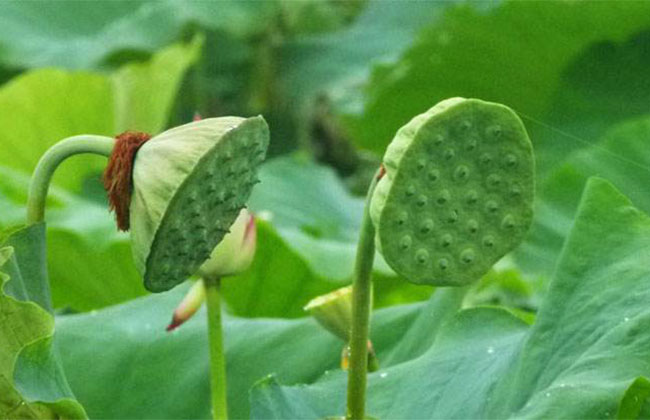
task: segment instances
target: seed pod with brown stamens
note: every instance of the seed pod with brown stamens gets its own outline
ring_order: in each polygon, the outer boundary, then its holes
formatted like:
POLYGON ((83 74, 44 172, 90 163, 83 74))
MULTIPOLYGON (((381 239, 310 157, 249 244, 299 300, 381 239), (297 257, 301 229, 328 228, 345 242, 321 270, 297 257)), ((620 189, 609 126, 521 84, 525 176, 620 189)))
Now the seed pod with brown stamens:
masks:
MULTIPOLYGON (((136 266, 143 276, 146 288, 155 292, 168 290, 196 273, 228 231, 244 206, 257 180, 257 168, 264 158, 269 139, 268 126, 262 117, 245 118, 233 117, 220 117, 200 120, 171 129, 153 137, 140 146, 132 160, 132 172, 119 175, 131 179, 130 189, 120 198, 129 202, 128 209, 133 251, 136 266)), ((113 203, 116 209, 121 205, 113 203)))

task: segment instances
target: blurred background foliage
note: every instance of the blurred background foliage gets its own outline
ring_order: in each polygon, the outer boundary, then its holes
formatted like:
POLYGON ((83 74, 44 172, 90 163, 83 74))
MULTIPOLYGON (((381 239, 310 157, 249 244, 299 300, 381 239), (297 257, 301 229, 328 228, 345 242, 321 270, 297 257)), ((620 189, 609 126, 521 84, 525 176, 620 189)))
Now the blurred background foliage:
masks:
MULTIPOLYGON (((231 316, 227 324, 229 361, 240 369, 231 381, 232 416, 245 417, 249 410, 247 389, 265 374, 275 372, 283 383, 309 383, 337 365, 339 345, 309 320, 245 319, 302 317, 302 306, 311 298, 350 282, 366 187, 395 131, 412 117, 450 96, 474 97, 504 103, 520 113, 536 149, 538 190, 534 226, 523 246, 504 259, 469 292, 464 305, 504 305, 529 323, 533 320, 569 229, 587 177, 595 174, 608 178, 642 210, 650 211, 650 77, 650 2, 578 1, 381 1, 377 0, 155 1, 66 1, 0 1, 0 229, 23 223, 28 179, 43 151, 63 137, 84 133, 114 136, 128 129, 156 133, 191 120, 196 112, 205 117, 263 114, 272 129, 271 149, 249 206, 258 214, 259 244, 254 265, 247 273, 223 282, 231 316), (298 347, 318 360, 286 356, 298 347)), ((201 316, 171 338, 162 331, 186 285, 166 294, 127 302, 146 293, 131 261, 128 235, 117 232, 99 180, 105 159, 85 156, 72 158, 57 173, 48 203, 48 259, 54 304, 57 316, 57 335, 71 387, 92 417, 208 417, 204 323, 201 316), (172 366, 176 382, 166 381, 161 366, 172 366), (88 380, 89 370, 112 382, 88 380), (107 350, 101 361, 95 356, 99 345, 107 350), (163 393, 148 392, 153 385, 166 387, 163 393)), ((427 299, 433 289, 405 283, 379 257, 375 266, 375 305, 381 307, 427 299)), ((425 306, 415 303, 378 312, 375 342, 381 357, 389 353, 425 306)))
MULTIPOLYGON (((207 2, 153 1, 0 2, 0 227, 8 227, 22 222, 29 175, 41 154, 59 139, 81 133, 115 135, 129 128, 153 133, 190 121, 196 112, 205 117, 263 114, 271 126, 271 152, 249 206, 260 216, 258 255, 250 272, 224 283, 231 311, 244 317, 298 317, 309 298, 350 282, 364 192, 387 144, 399 127, 440 100, 452 96, 476 97, 504 103, 518 111, 531 135, 537 154, 539 191, 535 224, 525 244, 499 264, 474 290, 470 302, 508 305, 534 312, 569 227, 586 178, 595 173, 609 178, 640 207, 650 211, 650 202, 643 186, 648 182, 650 127, 650 2, 383 1, 284 0, 207 2)), ((47 215, 49 259, 54 305, 62 311, 90 311, 146 294, 131 261, 127 235, 116 233, 99 181, 104 159, 82 156, 69 160, 56 176, 47 215)), ((377 265, 377 307, 426 299, 432 290, 401 282, 379 257, 377 265)))

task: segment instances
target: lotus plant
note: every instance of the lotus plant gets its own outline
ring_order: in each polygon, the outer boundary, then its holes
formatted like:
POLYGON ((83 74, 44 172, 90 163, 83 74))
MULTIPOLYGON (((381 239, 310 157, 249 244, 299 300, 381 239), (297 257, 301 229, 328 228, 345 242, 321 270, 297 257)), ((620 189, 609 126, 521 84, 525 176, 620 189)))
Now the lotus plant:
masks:
MULTIPOLYGON (((219 280, 221 276, 233 274, 250 264, 255 246, 254 222, 248 213, 242 211, 257 179, 257 169, 265 156, 269 138, 268 127, 263 118, 220 117, 198 120, 166 131, 153 137, 145 133, 127 132, 113 138, 89 135, 76 136, 62 140, 46 152, 39 162, 33 176, 28 196, 28 225, 44 221, 45 202, 51 178, 59 164, 71 155, 87 153, 99 154, 110 158, 103 178, 111 209, 115 211, 118 230, 130 230, 135 266, 143 277, 145 287, 152 292, 167 291, 196 273, 202 277, 208 304, 208 324, 210 341, 213 418, 227 418, 225 380, 225 365, 221 332, 221 309, 219 295, 219 280), (218 247, 230 229, 232 234, 222 247, 218 247), (245 252, 235 252, 235 247, 245 252)), ((190 291, 189 302, 200 299, 202 291, 197 288, 190 291)))
POLYGON ((174 312, 172 322, 167 326, 167 331, 174 330, 194 315, 206 299, 208 306, 208 327, 211 357, 212 393, 213 415, 217 418, 227 418, 226 377, 226 367, 225 354, 223 350, 223 331, 221 315, 221 300, 219 292, 222 278, 238 274, 246 270, 252 262, 256 247, 256 229, 254 216, 243 208, 230 231, 213 251, 209 259, 199 268, 197 275, 201 277, 190 289, 174 312))
POLYGON ((352 300, 352 320, 346 418, 358 420, 365 419, 365 396, 368 353, 366 347, 368 340, 371 299, 371 273, 376 246, 393 270, 411 283, 439 286, 464 286, 477 280, 490 269, 493 264, 521 242, 531 223, 534 191, 534 163, 532 146, 521 120, 506 106, 474 99, 452 98, 441 102, 426 112, 415 117, 398 131, 385 153, 381 167, 369 188, 358 246, 352 300))

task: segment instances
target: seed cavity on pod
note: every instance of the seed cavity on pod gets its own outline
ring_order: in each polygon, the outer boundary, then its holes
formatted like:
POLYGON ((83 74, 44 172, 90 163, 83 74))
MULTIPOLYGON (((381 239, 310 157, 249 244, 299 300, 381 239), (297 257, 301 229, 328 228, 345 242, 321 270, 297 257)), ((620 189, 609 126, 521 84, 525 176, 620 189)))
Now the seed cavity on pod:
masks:
POLYGON ((421 158, 417 160, 416 165, 416 166, 418 170, 422 170, 425 168, 426 164, 426 160, 422 158, 421 158))
POLYGON ((433 141, 434 145, 438 146, 442 144, 444 141, 444 137, 442 134, 438 134, 434 136, 434 140, 433 141))
POLYGON ((188 203, 192 203, 196 202, 198 194, 197 194, 195 190, 191 191, 187 194, 187 201, 188 203))
POLYGON ((487 178, 487 183, 488 187, 493 188, 497 188, 500 186, 501 182, 501 177, 497 174, 490 174, 487 178))
POLYGON ((471 127, 472 125, 470 121, 468 120, 464 120, 460 123, 460 127, 461 131, 468 131, 471 127))
POLYGON ((459 217, 458 212, 456 209, 452 209, 447 216, 447 222, 451 224, 456 222, 457 221, 459 217))
POLYGON ((416 261, 420 264, 424 264, 428 262, 429 258, 429 254, 427 250, 422 248, 417 251, 415 257, 416 255, 416 261))
POLYGON ((467 223, 467 230, 468 232, 473 234, 477 232, 479 227, 479 223, 475 220, 474 219, 470 219, 467 223))
POLYGON ((406 196, 409 197, 413 196, 415 194, 416 190, 415 186, 413 185, 409 185, 406 189, 406 196))
POLYGON ((446 271, 449 266, 449 262, 446 258, 442 258, 438 260, 438 266, 441 271, 446 271))
MULTIPOLYGON (((163 275, 167 275, 170 273, 171 269, 171 265, 168 263, 163 263, 161 266, 161 272, 163 275)), ((166 255, 164 259, 168 259, 170 257, 166 255)))
POLYGON ((469 248, 464 250, 461 253, 461 261, 466 264, 470 264, 474 262, 476 255, 473 249, 469 248))
POLYGON ((478 192, 474 190, 469 190, 466 194, 465 198, 467 203, 467 204, 472 205, 477 203, 478 199, 478 192))
POLYGON ((455 169, 454 174, 454 178, 458 181, 464 181, 468 179, 470 171, 468 167, 465 165, 460 165, 455 169))
POLYGON ((404 235, 400 240, 399 245, 400 249, 404 250, 408 250, 411 247, 412 243, 412 238, 408 235, 404 235))
POLYGON ((440 191, 438 195, 436 200, 437 204, 442 205, 446 204, 449 200, 450 200, 451 196, 448 190, 444 189, 445 190, 440 191))
POLYGON ((430 169, 428 172, 428 177, 430 181, 437 181, 440 177, 440 171, 437 169, 430 169))
POLYGON ((509 214, 507 214, 502 220, 501 226, 505 229, 509 230, 514 228, 516 225, 515 219, 513 215, 509 214))
POLYGON ((466 145, 465 149, 468 151, 472 151, 476 148, 477 144, 477 141, 474 139, 470 139, 466 144, 466 145))
POLYGON ((426 195, 422 195, 419 195, 416 202, 417 206, 421 208, 425 206, 426 205, 428 200, 426 195))
POLYGON ((495 242, 495 240, 493 236, 492 235, 488 235, 484 237, 482 241, 483 245, 487 248, 491 248, 494 246, 495 242))
POLYGON ((487 131, 487 135, 493 139, 498 139, 502 137, 503 133, 502 127, 498 124, 494 124, 494 125, 489 126, 486 131, 487 131))
POLYGON ((183 258, 189 255, 189 250, 186 248, 188 247, 182 247, 177 250, 176 255, 181 258, 183 258))
POLYGON ((517 198, 521 197, 522 192, 520 186, 516 184, 514 184, 510 187, 510 191, 509 192, 511 197, 516 199, 517 198))
POLYGON ((453 242, 453 236, 447 232, 440 237, 440 245, 445 248, 450 246, 453 242))
POLYGON ((489 165, 492 161, 492 157, 490 153, 484 153, 480 156, 479 160, 480 164, 484 166, 485 166, 489 165))
POLYGON ((503 160, 504 166, 511 169, 516 167, 518 163, 518 160, 516 156, 512 153, 507 153, 503 160))
POLYGON ((203 213, 200 205, 193 205, 189 207, 189 214, 192 219, 200 218, 201 217, 203 213))
POLYGON ((497 212, 499 208, 498 204, 496 201, 492 200, 488 200, 486 203, 485 208, 488 213, 493 214, 497 212))
POLYGON ((424 219, 420 225, 420 231, 422 234, 426 234, 432 231, 434 226, 434 223, 432 219, 424 219))
POLYGON ((449 148, 445 150, 443 155, 446 160, 450 160, 454 158, 455 154, 455 150, 453 148, 449 148))
POLYGON ((404 211, 399 211, 396 218, 397 224, 399 226, 403 226, 408 220, 408 212, 404 211))

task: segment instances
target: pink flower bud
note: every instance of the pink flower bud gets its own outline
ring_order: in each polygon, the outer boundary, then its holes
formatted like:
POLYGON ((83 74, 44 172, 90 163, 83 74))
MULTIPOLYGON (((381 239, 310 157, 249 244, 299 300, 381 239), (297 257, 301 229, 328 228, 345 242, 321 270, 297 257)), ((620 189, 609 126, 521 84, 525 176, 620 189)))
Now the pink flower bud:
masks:
POLYGON ((226 235, 222 241, 213 251, 210 257, 199 269, 198 275, 203 277, 216 278, 239 274, 249 268, 255 255, 256 247, 256 228, 254 216, 247 209, 242 209, 238 217, 230 228, 230 232, 226 235))
POLYGON ((175 329, 188 320, 197 312, 205 299, 205 289, 202 280, 199 280, 192 286, 179 305, 174 311, 171 323, 167 326, 166 330, 169 332, 175 329))

